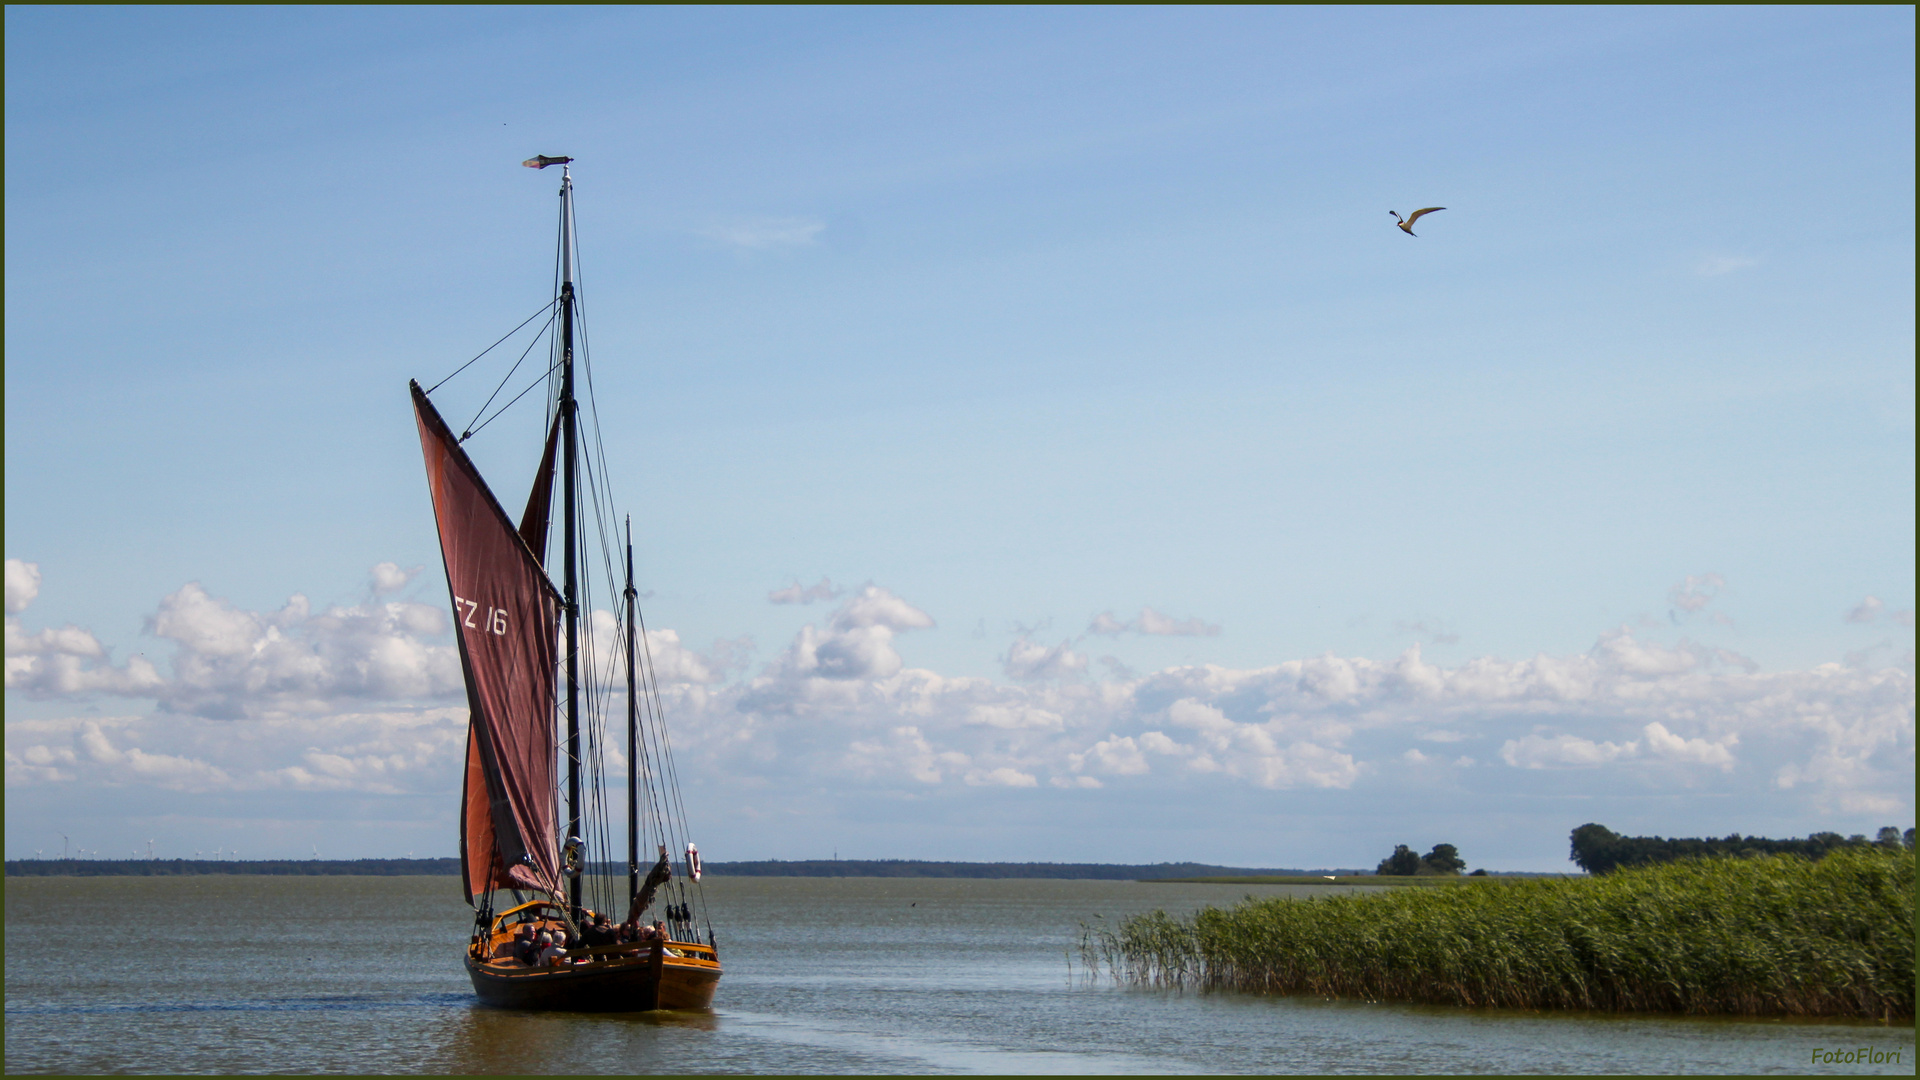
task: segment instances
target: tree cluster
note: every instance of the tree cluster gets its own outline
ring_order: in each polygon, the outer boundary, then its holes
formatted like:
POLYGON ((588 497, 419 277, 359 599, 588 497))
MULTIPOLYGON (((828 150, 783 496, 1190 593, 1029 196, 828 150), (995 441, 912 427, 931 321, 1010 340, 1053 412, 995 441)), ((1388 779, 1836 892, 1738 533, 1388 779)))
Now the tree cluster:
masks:
POLYGON ((1458 854, 1457 848, 1452 844, 1438 844, 1423 858, 1406 845, 1396 845, 1393 853, 1379 863, 1375 873, 1381 876, 1452 875, 1460 873, 1467 864, 1458 854))
POLYGON ((1836 849, 1870 846, 1913 849, 1915 837, 1912 827, 1902 832, 1894 827, 1882 827, 1872 841, 1862 834, 1846 837, 1830 832, 1815 833, 1803 839, 1777 840, 1731 834, 1724 838, 1675 838, 1622 836, 1601 825, 1589 823, 1572 830, 1570 859, 1589 873, 1605 873, 1617 868, 1648 865, 1707 855, 1747 857, 1780 854, 1793 854, 1816 860, 1836 849))

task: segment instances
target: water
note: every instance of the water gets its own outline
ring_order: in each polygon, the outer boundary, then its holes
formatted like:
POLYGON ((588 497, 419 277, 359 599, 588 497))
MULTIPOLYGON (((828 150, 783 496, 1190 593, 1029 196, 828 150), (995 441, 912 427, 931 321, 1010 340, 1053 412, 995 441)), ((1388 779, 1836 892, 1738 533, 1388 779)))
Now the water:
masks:
POLYGON ((706 887, 727 971, 711 1014, 521 1015, 476 1006, 458 958, 471 920, 454 878, 212 877, 14 878, 5 884, 5 1070, 10 1073, 196 1072, 497 1073, 883 1073, 936 1072, 1041 1073, 1342 1072, 1365 1073, 1914 1073, 1914 1029, 1868 1023, 1555 1014, 1120 989, 1087 981, 1067 953, 1079 942, 1079 923, 1162 907, 1173 912, 1310 888, 1028 880, 710 878, 706 887), (1813 1064, 1812 1051, 1863 1048, 1899 1056, 1885 1064, 1813 1064))

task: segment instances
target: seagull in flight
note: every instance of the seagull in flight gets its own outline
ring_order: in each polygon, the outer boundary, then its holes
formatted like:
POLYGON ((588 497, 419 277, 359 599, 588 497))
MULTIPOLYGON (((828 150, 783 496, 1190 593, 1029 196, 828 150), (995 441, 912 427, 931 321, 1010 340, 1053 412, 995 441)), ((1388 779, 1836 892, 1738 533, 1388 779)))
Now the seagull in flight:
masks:
POLYGON ((1399 228, 1411 236, 1418 236, 1412 232, 1412 225, 1423 215, 1433 212, 1446 209, 1445 207, 1431 207, 1417 210, 1404 220, 1400 218, 1397 212, 1389 211, 1390 215, 1395 217, 1399 228))

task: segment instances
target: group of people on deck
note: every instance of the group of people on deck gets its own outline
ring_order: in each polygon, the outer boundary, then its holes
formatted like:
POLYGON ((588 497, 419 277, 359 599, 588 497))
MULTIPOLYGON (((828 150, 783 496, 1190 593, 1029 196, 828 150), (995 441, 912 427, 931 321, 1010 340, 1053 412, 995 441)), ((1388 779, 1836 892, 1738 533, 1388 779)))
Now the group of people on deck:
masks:
MULTIPOLYGON (((582 927, 580 938, 580 947, 589 948, 630 944, 648 945, 669 940, 664 921, 657 921, 650 925, 633 920, 614 926, 603 913, 596 915, 582 927)), ((539 930, 532 922, 521 924, 513 943, 510 955, 529 967, 559 966, 572 962, 585 962, 579 959, 569 961, 567 948, 568 936, 564 929, 539 930)))

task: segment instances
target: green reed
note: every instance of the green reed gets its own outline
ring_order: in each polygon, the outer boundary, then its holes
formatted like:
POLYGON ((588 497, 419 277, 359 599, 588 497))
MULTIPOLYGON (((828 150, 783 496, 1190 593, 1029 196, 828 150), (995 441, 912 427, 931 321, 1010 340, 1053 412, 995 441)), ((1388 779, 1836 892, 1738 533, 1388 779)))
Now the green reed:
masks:
POLYGON ((1896 1018, 1915 1014, 1914 852, 1857 848, 1836 852, 1815 863, 1796 856, 1697 859, 1573 879, 1495 879, 1443 889, 1401 889, 1377 894, 1244 901, 1229 910, 1209 907, 1182 921, 1159 911, 1127 919, 1113 929, 1088 928, 1080 950, 1089 967, 1137 985, 1501 1007, 1896 1018))

